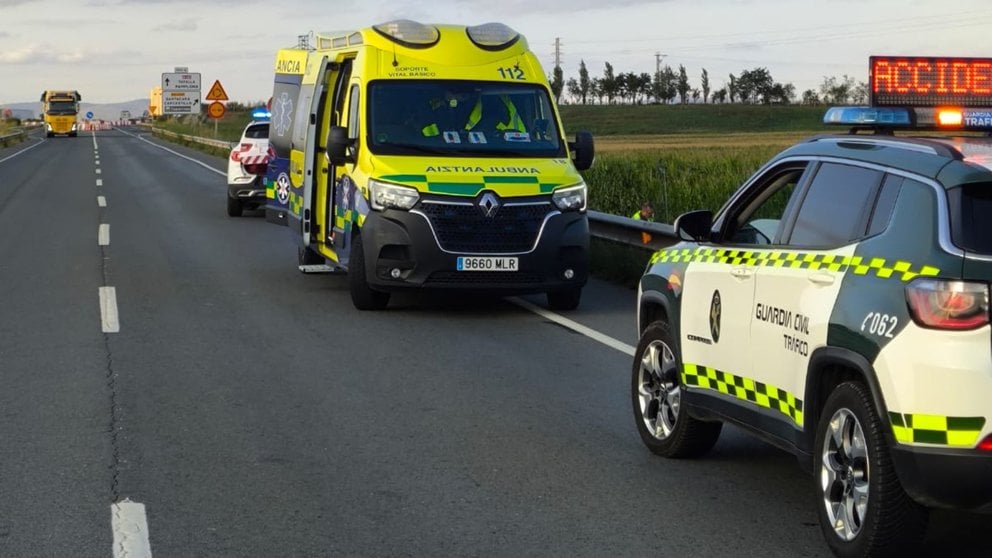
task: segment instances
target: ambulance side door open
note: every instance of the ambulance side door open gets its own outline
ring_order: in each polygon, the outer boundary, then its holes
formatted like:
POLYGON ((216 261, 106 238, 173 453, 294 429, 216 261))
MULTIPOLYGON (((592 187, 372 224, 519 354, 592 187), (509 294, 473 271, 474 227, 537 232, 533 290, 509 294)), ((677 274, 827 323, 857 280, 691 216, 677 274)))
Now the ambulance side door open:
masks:
MULTIPOLYGON (((331 163, 326 155, 322 155, 324 163, 327 167, 327 188, 325 196, 324 219, 321 230, 328 231, 324 235, 323 241, 334 250, 340 263, 346 264, 349 245, 346 231, 337 224, 336 214, 342 201, 338 198, 342 195, 340 182, 345 167, 331 163)), ((353 59, 347 59, 342 62, 333 87, 330 93, 330 104, 332 110, 328 127, 322 131, 322 139, 326 154, 328 136, 332 125, 346 127, 350 126, 347 100, 349 89, 349 84, 353 67, 353 59)), ((358 86, 354 85, 353 89, 357 90, 358 86)), ((352 137, 350 129, 348 137, 352 137)))
POLYGON ((307 110, 308 114, 303 155, 304 166, 303 185, 303 207, 301 227, 304 246, 310 246, 314 239, 314 214, 313 210, 315 198, 314 183, 314 169, 320 168, 317 157, 321 152, 317 149, 318 145, 318 125, 322 120, 321 116, 325 105, 324 100, 328 73, 334 71, 334 65, 324 57, 319 62, 320 67, 312 90, 306 92, 307 86, 301 91, 301 102, 305 95, 309 93, 307 110))

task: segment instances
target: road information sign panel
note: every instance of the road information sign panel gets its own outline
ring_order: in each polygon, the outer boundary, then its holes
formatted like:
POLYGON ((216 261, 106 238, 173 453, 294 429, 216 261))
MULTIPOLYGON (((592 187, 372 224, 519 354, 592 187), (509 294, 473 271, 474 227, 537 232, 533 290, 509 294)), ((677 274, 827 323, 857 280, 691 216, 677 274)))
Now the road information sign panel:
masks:
POLYGON ((163 92, 162 96, 163 108, 163 114, 198 114, 200 111, 200 92, 180 91, 163 92))
POLYGON ((185 68, 177 68, 177 72, 162 73, 162 115, 200 114, 201 81, 201 73, 179 71, 185 68))
POLYGON ((163 91, 195 91, 199 92, 201 89, 201 73, 162 73, 162 87, 163 91))

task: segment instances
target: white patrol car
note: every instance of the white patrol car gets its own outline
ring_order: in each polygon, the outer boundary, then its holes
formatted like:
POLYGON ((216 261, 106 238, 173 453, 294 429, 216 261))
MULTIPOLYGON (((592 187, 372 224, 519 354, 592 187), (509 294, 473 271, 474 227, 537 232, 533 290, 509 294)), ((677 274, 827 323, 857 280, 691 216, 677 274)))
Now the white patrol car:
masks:
POLYGON ((851 127, 851 134, 813 137, 780 153, 749 179, 716 214, 701 210, 679 216, 674 225, 681 242, 654 254, 638 288, 639 343, 632 371, 631 397, 637 431, 650 450, 666 457, 699 457, 714 445, 725 422, 736 424, 795 454, 813 474, 820 524, 829 546, 839 556, 898 555, 911 551, 924 537, 930 506, 992 511, 992 332, 989 303, 992 274, 992 137, 896 137, 894 129, 987 129, 992 103, 992 60, 872 57, 872 107, 830 108, 824 121, 851 127), (944 110, 918 105, 935 103, 960 109, 944 110), (940 81, 958 79, 954 88, 940 81))
POLYGON ((228 163, 227 180, 228 184, 227 211, 228 215, 234 217, 241 216, 245 208, 252 209, 265 205, 266 189, 264 181, 268 163, 271 157, 268 138, 269 124, 268 120, 258 120, 266 115, 257 112, 252 114, 255 119, 247 124, 238 143, 231 150, 228 163))

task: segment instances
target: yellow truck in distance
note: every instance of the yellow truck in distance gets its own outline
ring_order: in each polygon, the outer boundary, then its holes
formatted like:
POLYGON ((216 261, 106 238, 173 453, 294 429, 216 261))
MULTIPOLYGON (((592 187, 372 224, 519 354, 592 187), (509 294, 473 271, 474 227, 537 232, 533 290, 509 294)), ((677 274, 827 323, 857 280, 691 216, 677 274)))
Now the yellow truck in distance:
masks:
POLYGON ((78 91, 67 91, 45 90, 41 96, 43 120, 45 124, 47 137, 52 137, 56 135, 67 135, 71 137, 77 136, 77 115, 79 111, 79 103, 81 96, 78 91))

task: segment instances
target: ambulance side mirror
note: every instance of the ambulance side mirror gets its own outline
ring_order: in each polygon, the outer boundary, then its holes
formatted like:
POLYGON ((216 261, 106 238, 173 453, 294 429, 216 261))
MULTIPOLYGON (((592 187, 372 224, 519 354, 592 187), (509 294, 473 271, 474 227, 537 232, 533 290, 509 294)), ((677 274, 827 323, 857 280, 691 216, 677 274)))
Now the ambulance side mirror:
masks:
POLYGON ((573 161, 577 170, 586 170, 592 166, 595 154, 593 138, 592 134, 588 132, 583 131, 576 133, 576 137, 574 142, 569 142, 569 148, 573 154, 573 161))
POLYGON ((673 226, 675 230, 677 237, 682 240, 701 241, 706 241, 710 239, 713 222, 713 212, 709 210, 698 210, 681 214, 676 219, 673 226))
POLYGON ((335 166, 340 166, 345 164, 354 162, 354 157, 348 153, 354 141, 349 138, 347 128, 339 126, 332 126, 329 131, 327 142, 327 157, 331 164, 335 166))

